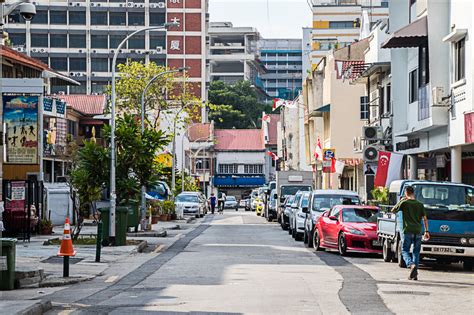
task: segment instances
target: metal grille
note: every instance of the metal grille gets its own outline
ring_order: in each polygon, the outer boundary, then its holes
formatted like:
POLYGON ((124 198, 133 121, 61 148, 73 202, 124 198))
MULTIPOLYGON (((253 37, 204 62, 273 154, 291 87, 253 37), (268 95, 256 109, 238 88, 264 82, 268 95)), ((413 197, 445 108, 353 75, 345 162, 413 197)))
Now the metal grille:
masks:
POLYGON ((430 240, 426 243, 430 244, 443 245, 450 245, 463 246, 474 247, 474 245, 466 244, 461 244, 461 240, 460 242, 461 237, 454 236, 436 235, 430 235, 430 240))

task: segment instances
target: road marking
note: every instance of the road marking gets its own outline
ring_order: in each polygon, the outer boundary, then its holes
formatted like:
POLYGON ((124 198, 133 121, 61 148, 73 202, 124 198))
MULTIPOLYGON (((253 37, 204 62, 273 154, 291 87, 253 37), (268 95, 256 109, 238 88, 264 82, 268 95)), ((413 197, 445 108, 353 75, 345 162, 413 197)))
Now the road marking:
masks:
POLYGON ((115 282, 118 278, 118 276, 112 276, 108 278, 104 281, 106 283, 110 283, 115 282))
POLYGON ((180 233, 175 236, 175 237, 179 239, 181 239, 183 237, 183 233, 180 233))
POLYGON ((68 310, 64 310, 58 313, 58 315, 68 315, 74 312, 75 311, 77 310, 75 309, 70 309, 68 310))
POLYGON ((157 247, 154 251, 155 253, 159 253, 165 246, 162 244, 158 246, 157 247))

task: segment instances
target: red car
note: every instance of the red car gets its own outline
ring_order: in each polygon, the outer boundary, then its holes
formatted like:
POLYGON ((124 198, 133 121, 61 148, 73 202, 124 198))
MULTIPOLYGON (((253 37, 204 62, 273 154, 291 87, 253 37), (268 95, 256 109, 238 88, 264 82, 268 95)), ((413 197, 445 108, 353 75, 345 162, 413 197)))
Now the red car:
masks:
POLYGON ((377 236, 377 220, 379 208, 371 206, 337 205, 322 214, 316 223, 314 237, 314 249, 319 250, 322 248, 337 249, 341 255, 346 255, 347 252, 357 252, 382 254, 382 248, 377 236))

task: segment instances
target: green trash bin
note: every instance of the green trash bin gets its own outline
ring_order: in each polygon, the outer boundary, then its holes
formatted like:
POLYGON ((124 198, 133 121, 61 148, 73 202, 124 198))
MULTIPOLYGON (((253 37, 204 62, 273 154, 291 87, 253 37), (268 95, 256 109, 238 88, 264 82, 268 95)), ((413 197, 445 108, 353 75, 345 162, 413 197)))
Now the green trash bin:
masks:
POLYGON ((134 228, 135 232, 139 231, 138 230, 138 226, 140 222, 140 215, 139 211, 140 205, 139 201, 135 200, 129 200, 128 204, 126 205, 128 208, 127 228, 134 228))
POLYGON ((100 219, 103 224, 102 229, 102 245, 104 246, 108 246, 109 244, 109 235, 110 223, 109 225, 110 219, 110 209, 108 208, 100 208, 98 210, 100 214, 100 219))
POLYGON ((126 245, 126 237, 128 229, 128 227, 127 220, 129 211, 129 207, 117 207, 116 210, 116 234, 115 245, 118 246, 122 246, 126 245))
POLYGON ((15 270, 16 248, 16 244, 17 240, 9 238, 0 238, 1 247, 0 260, 0 290, 14 290, 15 270))

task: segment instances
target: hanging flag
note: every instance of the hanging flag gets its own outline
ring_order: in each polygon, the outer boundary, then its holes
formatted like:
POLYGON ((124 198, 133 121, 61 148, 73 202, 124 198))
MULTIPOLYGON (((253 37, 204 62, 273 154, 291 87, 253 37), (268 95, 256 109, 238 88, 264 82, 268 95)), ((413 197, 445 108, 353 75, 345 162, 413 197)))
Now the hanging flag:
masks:
POLYGON ((262 117, 262 121, 269 123, 271 122, 271 118, 270 115, 267 114, 262 117))
POLYGON ((336 160, 334 166, 334 172, 338 174, 342 174, 344 170, 345 164, 345 162, 343 161, 336 160))
POLYGON ((279 160, 279 157, 274 153, 270 151, 267 151, 267 155, 271 157, 272 159, 272 160, 276 161, 279 160))
POLYGON ((320 137, 318 137, 316 147, 314 152, 314 156, 316 160, 322 161, 323 157, 323 151, 320 140, 320 137))
POLYGON ((282 106, 284 107, 291 108, 296 108, 297 106, 296 102, 283 99, 277 98, 275 98, 273 102, 272 110, 274 111, 275 110, 282 106))
POLYGON ((389 187, 392 181, 396 180, 401 179, 401 170, 403 158, 403 154, 399 154, 390 152, 380 151, 379 154, 378 166, 374 182, 374 186, 379 187, 389 187))

